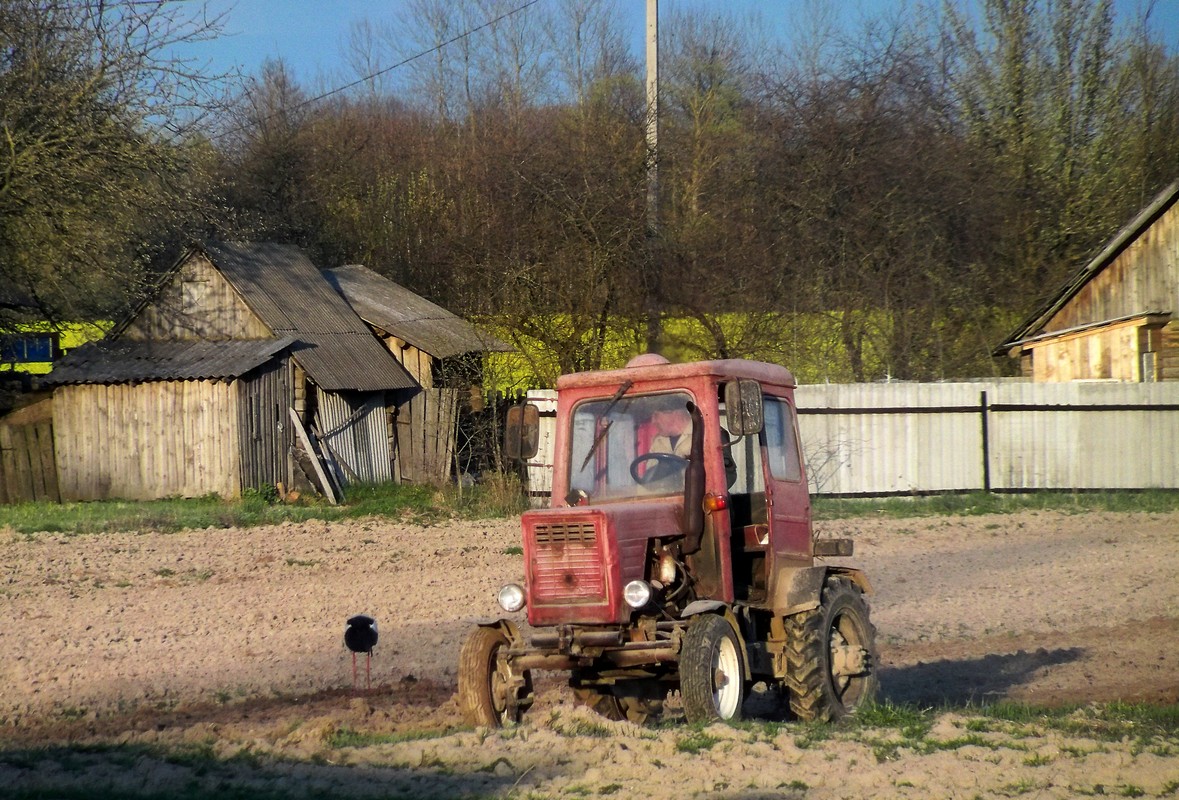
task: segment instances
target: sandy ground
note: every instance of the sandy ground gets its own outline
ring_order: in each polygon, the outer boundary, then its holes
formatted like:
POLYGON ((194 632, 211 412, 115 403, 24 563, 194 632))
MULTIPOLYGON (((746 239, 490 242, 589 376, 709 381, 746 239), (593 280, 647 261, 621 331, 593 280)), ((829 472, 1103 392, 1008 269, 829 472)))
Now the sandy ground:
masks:
POLYGON ((876 590, 870 599, 882 657, 882 700, 946 708, 920 745, 894 731, 864 732, 782 723, 773 695, 756 694, 746 708, 760 724, 694 730, 673 720, 653 729, 605 721, 573 705, 557 674, 539 680, 540 698, 522 726, 501 731, 463 729, 453 694, 458 650, 472 623, 500 616, 493 596, 502 582, 519 579, 518 520, 421 526, 377 520, 163 533, 22 536, 0 529, 0 785, 29 794, 98 786, 131 795, 243 787, 280 796, 437 797, 804 797, 1179 796, 1179 741, 1101 740, 1037 727, 980 727, 970 708, 1000 699, 1050 705, 1114 702, 1179 703, 1179 515, 1024 513, 1005 516, 903 520, 861 519, 822 523, 820 534, 854 537, 857 557, 845 560, 866 570, 876 590), (341 645, 345 619, 362 611, 380 620, 371 691, 353 689, 351 656, 341 645), (192 761, 159 755, 177 749, 206 756, 192 761), (360 737, 346 747, 345 731, 360 737))

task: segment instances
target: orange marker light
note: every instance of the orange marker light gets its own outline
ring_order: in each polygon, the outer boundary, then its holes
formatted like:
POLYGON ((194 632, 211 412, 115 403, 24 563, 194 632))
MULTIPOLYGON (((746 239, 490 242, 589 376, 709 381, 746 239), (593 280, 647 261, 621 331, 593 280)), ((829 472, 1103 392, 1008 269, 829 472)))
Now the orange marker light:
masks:
POLYGON ((728 508, 727 496, 721 495, 715 495, 710 493, 705 495, 703 502, 703 507, 706 512, 710 513, 716 511, 724 510, 728 508))

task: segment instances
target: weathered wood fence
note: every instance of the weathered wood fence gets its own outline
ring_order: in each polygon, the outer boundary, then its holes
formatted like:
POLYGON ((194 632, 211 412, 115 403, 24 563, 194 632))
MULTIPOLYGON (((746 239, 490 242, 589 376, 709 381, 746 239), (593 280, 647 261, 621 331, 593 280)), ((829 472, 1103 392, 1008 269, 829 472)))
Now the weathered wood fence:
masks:
MULTIPOLYGON (((1008 491, 1179 488, 1179 383, 1033 383, 1022 381, 989 381, 968 383, 812 385, 798 387, 796 399, 812 494, 843 496, 875 496, 962 491, 1008 491)), ((554 416, 545 417, 543 403, 541 451, 529 465, 529 489, 535 498, 546 496, 551 483, 554 416)), ((530 397, 551 404, 554 392, 533 392, 530 397)))
POLYGON ((9 414, 0 420, 0 504, 30 501, 58 501, 60 497, 54 451, 52 415, 53 403, 52 398, 46 398, 9 414))

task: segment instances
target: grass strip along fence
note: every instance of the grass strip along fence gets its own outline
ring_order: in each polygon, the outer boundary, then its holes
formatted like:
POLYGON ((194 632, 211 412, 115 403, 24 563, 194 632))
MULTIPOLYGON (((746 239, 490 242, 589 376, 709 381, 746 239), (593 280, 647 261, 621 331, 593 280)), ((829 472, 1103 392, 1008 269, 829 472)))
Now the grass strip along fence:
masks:
MULTIPOLYGON (((112 500, 62 504, 37 502, 0 506, 0 529, 8 528, 20 534, 53 533, 80 534, 145 530, 171 532, 186 529, 242 527, 314 520, 328 521, 377 516, 411 524, 436 522, 447 519, 481 519, 510 517, 528 508, 517 478, 496 474, 473 488, 387 485, 352 487, 346 503, 334 507, 308 498, 295 503, 278 502, 273 493, 249 492, 239 500, 224 500, 216 496, 134 502, 112 500)), ((1152 490, 1080 493, 1039 492, 1028 494, 993 494, 983 492, 912 497, 864 498, 813 498, 814 518, 822 520, 877 516, 897 518, 949 515, 1003 514, 1029 510, 1086 513, 1095 511, 1165 513, 1179 510, 1179 490, 1152 490)))

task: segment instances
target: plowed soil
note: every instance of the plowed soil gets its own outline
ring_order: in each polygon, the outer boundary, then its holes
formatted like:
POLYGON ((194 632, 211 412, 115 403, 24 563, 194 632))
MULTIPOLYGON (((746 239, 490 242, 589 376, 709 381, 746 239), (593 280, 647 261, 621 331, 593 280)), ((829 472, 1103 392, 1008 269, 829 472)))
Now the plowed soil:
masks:
POLYGON ((898 740, 896 731, 866 732, 783 723, 776 698, 765 691, 751 696, 746 713, 762 724, 694 730, 673 716, 654 729, 606 721, 575 706, 559 675, 538 676, 539 699, 522 726, 502 731, 464 729, 454 697, 458 649, 472 624, 501 616, 494 598, 500 584, 521 578, 517 519, 424 526, 379 520, 160 533, 24 536, 0 529, 0 785, 27 796, 103 789, 111 796, 212 796, 229 788, 252 796, 463 797, 904 797, 1174 795, 1179 791, 1179 740, 1127 737, 1108 740, 1055 728, 988 728, 970 720, 974 709, 1002 700, 1061 707, 1120 701, 1179 703, 1179 515, 1024 513, 991 517, 847 520, 819 524, 819 534, 853 537, 857 556, 839 561, 864 568, 875 589, 869 598, 881 653, 882 700, 941 710, 924 746, 898 740), (367 690, 363 656, 354 685, 351 654, 341 644, 345 620, 358 612, 378 618, 380 634, 367 690))

